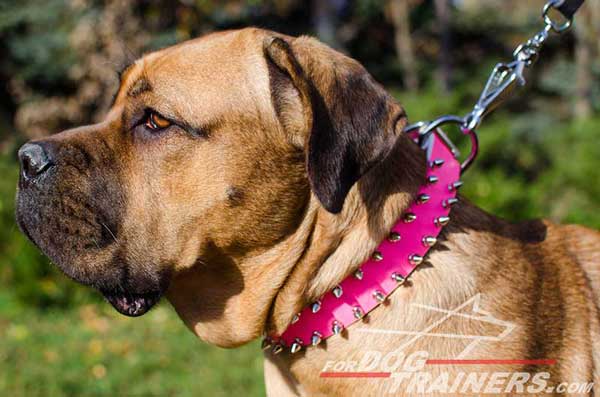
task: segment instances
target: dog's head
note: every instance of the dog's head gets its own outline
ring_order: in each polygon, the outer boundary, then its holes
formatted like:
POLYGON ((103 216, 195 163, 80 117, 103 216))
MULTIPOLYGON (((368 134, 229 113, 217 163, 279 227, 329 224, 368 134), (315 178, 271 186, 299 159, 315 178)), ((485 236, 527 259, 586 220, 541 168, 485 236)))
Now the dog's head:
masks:
POLYGON ((113 106, 104 122, 67 131, 27 144, 18 152, 22 167, 17 203, 17 220, 25 234, 71 278, 100 290, 120 313, 133 316, 145 313, 170 286, 176 296, 198 276, 204 281, 192 284, 201 306, 212 313, 204 319, 214 320, 225 311, 222 301, 236 295, 254 281, 247 274, 261 270, 244 268, 241 258, 263 252, 289 236, 298 227, 313 195, 329 213, 341 212, 346 195, 359 178, 387 154, 405 124, 403 109, 382 89, 358 63, 309 38, 290 38, 254 28, 215 34, 149 54, 126 69, 113 106), (191 268, 197 276, 188 276, 191 268))

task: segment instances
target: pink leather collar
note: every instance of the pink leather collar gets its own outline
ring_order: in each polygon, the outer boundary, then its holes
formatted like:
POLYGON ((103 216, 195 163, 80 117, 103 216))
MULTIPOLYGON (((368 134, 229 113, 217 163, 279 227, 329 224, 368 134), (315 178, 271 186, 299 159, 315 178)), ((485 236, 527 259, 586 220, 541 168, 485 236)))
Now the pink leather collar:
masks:
MULTIPOLYGON (((326 293, 320 300, 306 307, 299 313, 295 315, 287 329, 280 336, 270 335, 263 340, 263 349, 273 348, 273 353, 278 354, 286 347, 290 348, 291 353, 296 353, 304 347, 319 344, 322 340, 339 333, 345 328, 358 321, 382 303, 397 287, 401 285, 422 262, 425 255, 434 244, 441 230, 449 221, 450 208, 457 201, 456 192, 461 183, 459 179, 461 171, 461 167, 454 154, 441 135, 436 131, 430 135, 422 147, 427 153, 428 166, 427 179, 420 189, 414 202, 395 225, 388 236, 378 247, 369 260, 362 264, 354 274, 346 278, 330 292, 326 293)), ((416 134, 411 134, 412 139, 417 139, 416 134)))

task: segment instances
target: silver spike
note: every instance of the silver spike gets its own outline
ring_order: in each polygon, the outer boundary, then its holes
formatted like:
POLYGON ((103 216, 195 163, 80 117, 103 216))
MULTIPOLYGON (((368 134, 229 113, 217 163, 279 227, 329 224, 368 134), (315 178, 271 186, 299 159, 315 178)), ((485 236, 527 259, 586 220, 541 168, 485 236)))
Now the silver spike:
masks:
POLYGON ((431 197, 427 194, 420 194, 417 198, 417 203, 419 204, 423 204, 427 203, 430 199, 431 197))
POLYGON ((319 301, 317 301, 312 304, 311 309, 312 313, 316 313, 320 310, 321 306, 321 302, 319 301))
POLYGON ((423 245, 427 247, 431 247, 436 244, 437 240, 435 237, 431 236, 424 236, 422 239, 422 241, 423 245))
POLYGON ((405 279, 403 276, 398 273, 394 272, 391 276, 393 280, 400 284, 404 283, 405 279))
POLYGON ((427 179, 427 181, 429 184, 433 184, 437 183, 439 179, 438 177, 434 175, 430 175, 427 179))
POLYGON ((302 342, 300 339, 296 338, 294 342, 292 344, 290 350, 292 354, 296 353, 302 349, 302 342))
POLYGON ((332 326, 332 330, 333 334, 337 335, 341 333, 343 329, 343 325, 337 321, 334 321, 332 326))
POLYGON ((357 269, 354 274, 354 277, 359 280, 362 280, 364 275, 363 271, 361 269, 357 269))
POLYGON ((444 200, 442 204, 444 208, 447 208, 452 206, 459 202, 459 199, 455 197, 452 197, 445 200, 444 200))
POLYGON ((440 227, 445 226, 449 223, 450 219, 448 216, 441 216, 437 218, 436 218, 434 222, 436 226, 440 227))
POLYGON ((314 347, 315 346, 321 343, 322 339, 322 335, 317 331, 314 331, 312 336, 311 339, 311 343, 314 347))
POLYGON ((401 237, 399 233, 395 232, 391 232, 388 236, 388 241, 393 242, 397 242, 401 240, 401 237))
POLYGON ((353 309, 353 313, 355 318, 357 319, 361 319, 364 315, 363 311, 362 311, 361 307, 357 306, 356 305, 353 309))
POLYGON ((336 286, 332 291, 333 295, 337 298, 340 298, 342 296, 343 292, 342 287, 340 286, 336 286))
POLYGON ((262 341, 261 345, 261 349, 263 350, 267 350, 273 346, 272 341, 270 338, 264 338, 262 341))
POLYGON ((417 218, 417 216, 413 213, 406 213, 403 219, 405 223, 410 223, 416 220, 417 218))
POLYGON ((273 354, 278 354, 282 352, 283 350, 283 345, 281 343, 277 343, 279 344, 274 345, 272 351, 273 354))
POLYGON ((463 184, 463 182, 461 181, 456 181, 456 182, 449 184, 448 187, 449 191, 454 191, 459 189, 463 184))
POLYGON ((415 254, 411 254, 409 257, 409 260, 411 264, 416 266, 420 265, 423 261, 423 257, 419 255, 415 254))
POLYGON ((384 302, 385 300, 385 296, 381 291, 377 290, 374 292, 373 293, 373 297, 380 303, 384 302))
POLYGON ((375 251, 372 255, 372 259, 377 262, 383 260, 383 256, 381 252, 377 251, 375 251))
POLYGON ((292 324, 296 323, 299 319, 300 317, 300 313, 297 314, 295 314, 292 318, 291 324, 292 322, 292 324))
POLYGON ((444 160, 442 159, 436 159, 431 162, 431 168, 441 167, 444 163, 444 160))

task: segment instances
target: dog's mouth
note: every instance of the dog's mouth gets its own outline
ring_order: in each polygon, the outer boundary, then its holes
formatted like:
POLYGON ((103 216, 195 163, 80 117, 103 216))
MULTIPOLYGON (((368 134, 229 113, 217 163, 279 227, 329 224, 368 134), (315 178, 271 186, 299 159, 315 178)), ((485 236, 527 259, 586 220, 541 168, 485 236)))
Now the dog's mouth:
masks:
POLYGON ((118 312, 126 316, 135 317, 143 315, 147 312, 161 299, 161 292, 152 292, 143 294, 139 294, 124 292, 101 291, 104 296, 118 312))

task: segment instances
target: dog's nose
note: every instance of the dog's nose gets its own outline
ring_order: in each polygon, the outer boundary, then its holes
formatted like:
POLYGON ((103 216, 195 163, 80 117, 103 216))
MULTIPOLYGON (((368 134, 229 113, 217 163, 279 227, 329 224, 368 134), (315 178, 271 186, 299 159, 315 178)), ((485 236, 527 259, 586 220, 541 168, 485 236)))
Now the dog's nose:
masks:
POLYGON ((45 149, 41 145, 34 143, 27 143, 21 147, 18 153, 18 157, 21 165, 21 170, 24 177, 28 179, 32 179, 42 174, 52 166, 53 162, 45 149))

